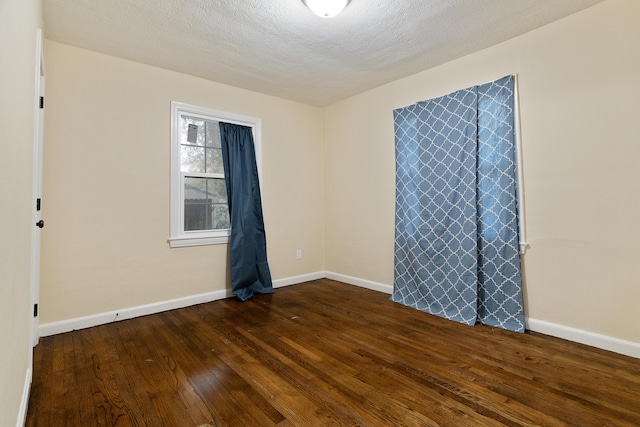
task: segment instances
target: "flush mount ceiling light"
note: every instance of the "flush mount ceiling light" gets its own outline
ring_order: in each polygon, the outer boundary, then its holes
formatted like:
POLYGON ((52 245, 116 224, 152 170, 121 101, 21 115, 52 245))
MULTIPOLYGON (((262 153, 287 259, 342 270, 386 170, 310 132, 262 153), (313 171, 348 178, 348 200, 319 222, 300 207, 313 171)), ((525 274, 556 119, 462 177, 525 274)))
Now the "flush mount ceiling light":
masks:
POLYGON ((307 7, 317 15, 324 18, 328 18, 333 17, 340 13, 348 4, 351 0, 303 0, 307 7))

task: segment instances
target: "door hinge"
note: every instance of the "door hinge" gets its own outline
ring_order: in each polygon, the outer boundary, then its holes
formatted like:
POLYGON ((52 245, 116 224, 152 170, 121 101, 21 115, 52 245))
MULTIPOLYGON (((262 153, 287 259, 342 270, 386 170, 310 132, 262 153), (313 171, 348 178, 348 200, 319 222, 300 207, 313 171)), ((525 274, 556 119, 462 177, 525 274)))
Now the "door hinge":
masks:
POLYGON ((38 303, 34 304, 34 312, 33 317, 37 317, 38 315, 38 304, 36 304, 38 303))
POLYGON ((39 105, 40 109, 44 109, 44 96, 40 96, 40 101, 39 105))
POLYGON ((41 200, 39 197, 36 202, 36 210, 39 211, 41 210, 41 200))

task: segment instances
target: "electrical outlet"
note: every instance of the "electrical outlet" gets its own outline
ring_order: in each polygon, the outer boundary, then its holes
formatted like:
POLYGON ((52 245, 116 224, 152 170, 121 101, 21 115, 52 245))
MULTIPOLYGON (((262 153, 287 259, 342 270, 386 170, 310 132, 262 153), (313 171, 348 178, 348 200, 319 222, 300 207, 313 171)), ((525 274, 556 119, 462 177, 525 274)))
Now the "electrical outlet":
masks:
POLYGON ((296 258, 297 260, 301 260, 302 258, 302 251, 301 249, 297 249, 296 252, 296 258))

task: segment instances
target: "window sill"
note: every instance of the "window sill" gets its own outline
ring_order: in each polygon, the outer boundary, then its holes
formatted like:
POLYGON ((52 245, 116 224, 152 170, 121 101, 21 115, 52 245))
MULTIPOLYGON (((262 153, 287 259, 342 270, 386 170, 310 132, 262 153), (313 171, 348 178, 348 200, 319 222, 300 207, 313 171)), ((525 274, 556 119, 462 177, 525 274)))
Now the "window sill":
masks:
POLYGON ((219 236, 195 237, 177 237, 168 239, 171 248, 209 245, 226 244, 229 242, 229 235, 219 236))

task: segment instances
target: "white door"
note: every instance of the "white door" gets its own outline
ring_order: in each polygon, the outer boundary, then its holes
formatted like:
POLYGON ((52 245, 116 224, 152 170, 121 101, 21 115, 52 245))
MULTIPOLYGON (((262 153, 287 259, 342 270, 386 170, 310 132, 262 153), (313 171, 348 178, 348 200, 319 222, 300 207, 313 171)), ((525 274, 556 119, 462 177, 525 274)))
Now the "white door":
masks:
POLYGON ((41 231, 44 225, 41 212, 42 206, 42 184, 43 150, 44 110, 45 76, 44 70, 42 30, 38 28, 37 33, 36 62, 36 97, 35 101, 36 105, 36 111, 34 141, 33 219, 31 270, 31 291, 33 312, 32 325, 32 342, 33 346, 37 345, 39 338, 38 328, 39 324, 38 319, 39 290, 40 280, 40 253, 41 231))

